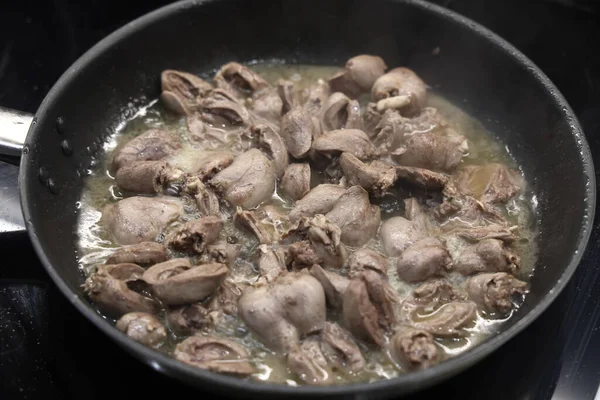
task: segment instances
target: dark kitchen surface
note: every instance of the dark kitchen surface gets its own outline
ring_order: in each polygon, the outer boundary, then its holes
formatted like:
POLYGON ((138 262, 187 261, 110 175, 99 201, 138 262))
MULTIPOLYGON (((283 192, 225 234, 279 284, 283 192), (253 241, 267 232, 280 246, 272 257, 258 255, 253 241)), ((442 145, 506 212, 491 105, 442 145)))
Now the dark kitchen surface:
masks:
MULTIPOLYGON (((125 353, 84 319, 54 287, 38 260, 25 234, 17 232, 0 235, 3 260, 0 270, 0 399, 105 399, 117 393, 128 397, 153 398, 159 388, 169 387, 171 395, 184 398, 202 395, 156 372, 125 353)), ((468 399, 593 399, 600 383, 600 271, 597 267, 600 257, 600 230, 597 222, 584 259, 569 285, 548 310, 526 330, 487 359, 455 378, 413 397, 419 399, 429 396, 468 399)), ((597 48, 600 37, 600 8, 595 1, 439 0, 438 3, 478 21, 502 36, 530 57, 555 83, 573 107, 586 133, 596 160, 600 160, 600 53, 597 48)), ((81 2, 58 0, 25 1, 3 0, 0 15, 0 105, 33 113, 53 83, 75 59, 105 35, 138 16, 163 5, 165 1, 149 0, 132 5, 127 2, 110 0, 81 2)), ((16 168, 0 163, 0 230, 11 231, 18 226, 19 220, 5 216, 12 210, 18 210, 18 197, 8 189, 16 183, 16 168)))

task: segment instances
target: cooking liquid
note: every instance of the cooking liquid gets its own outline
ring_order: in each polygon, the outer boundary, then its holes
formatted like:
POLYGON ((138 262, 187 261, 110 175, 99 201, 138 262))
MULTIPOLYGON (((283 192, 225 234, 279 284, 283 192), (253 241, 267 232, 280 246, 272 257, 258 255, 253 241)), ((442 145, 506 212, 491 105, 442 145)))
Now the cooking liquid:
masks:
MULTIPOLYGON (((79 206, 79 264, 85 276, 89 275, 97 265, 101 265, 118 245, 111 241, 99 223, 102 208, 106 205, 135 194, 122 192, 117 186, 108 166, 115 149, 150 128, 165 128, 180 133, 184 139, 184 148, 176 157, 176 163, 183 164, 192 160, 199 144, 187 141, 185 118, 170 113, 164 109, 160 101, 155 100, 139 110, 135 116, 121 125, 106 143, 104 157, 87 179, 79 206)), ((502 143, 479 122, 437 94, 429 92, 428 105, 437 108, 449 125, 469 139, 469 155, 463 159, 463 164, 483 164, 497 161, 518 170, 518 166, 502 143)), ((238 317, 224 316, 215 331, 218 335, 239 340, 249 351, 257 371, 251 378, 294 385, 303 384, 287 371, 283 357, 271 351, 255 339, 238 317)), ((510 249, 522 258, 518 278, 527 281, 533 272, 536 258, 536 238, 535 199, 526 187, 519 196, 510 200, 503 210, 506 218, 518 227, 518 239, 510 249)), ((256 264, 259 244, 255 237, 233 226, 231 215, 236 210, 222 206, 222 216, 228 218, 220 238, 235 237, 243 247, 239 257, 230 267, 234 281, 254 281, 258 275, 256 264)), ((291 80, 300 88, 306 88, 318 79, 328 77, 341 69, 337 67, 293 65, 277 63, 254 64, 250 67, 273 85, 281 78, 291 80)), ((391 378, 405 372, 392 361, 385 350, 358 343, 368 362, 363 372, 354 375, 335 371, 335 383, 368 381, 391 378)), ((476 345, 494 333, 512 314, 500 318, 479 312, 476 323, 467 329, 468 337, 436 340, 448 358, 454 356, 476 345)), ((399 188, 396 193, 376 202, 381 208, 382 221, 396 215, 404 215, 404 198, 418 195, 399 188)), ((390 257, 389 281, 402 297, 409 295, 415 286, 399 280, 396 274, 395 259, 390 257)), ((193 201, 183 199, 186 213, 176 224, 200 217, 193 201)), ((276 206, 283 213, 292 207, 276 190, 269 204, 276 206)), ((169 339, 157 350, 170 354, 175 345, 185 338, 170 333, 169 339)), ((460 253, 466 243, 459 241, 448 241, 449 250, 453 256, 460 253)), ((461 274, 451 273, 447 279, 458 288, 465 279, 461 274)), ((324 173, 313 169, 311 187, 323 182, 324 173)), ((366 245, 383 253, 381 242, 377 236, 366 245)), ((328 310, 328 320, 340 322, 340 316, 328 310)), ((214 143, 208 147, 232 150, 230 146, 214 143)), ((368 96, 360 103, 363 107, 368 101, 368 96)), ((165 320, 163 313, 158 317, 165 320)), ((355 249, 348 247, 349 253, 355 249)))

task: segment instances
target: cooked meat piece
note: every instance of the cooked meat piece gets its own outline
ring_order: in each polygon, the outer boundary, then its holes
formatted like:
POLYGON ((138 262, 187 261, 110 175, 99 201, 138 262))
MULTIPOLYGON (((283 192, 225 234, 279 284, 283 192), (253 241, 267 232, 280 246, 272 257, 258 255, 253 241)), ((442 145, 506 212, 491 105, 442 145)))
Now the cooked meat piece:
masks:
POLYGON ((182 336, 189 335, 202 330, 211 325, 211 322, 209 316, 209 311, 200 302, 186 305, 167 308, 166 313, 166 322, 169 329, 178 335, 182 336))
POLYGON ((360 278, 366 282, 370 298, 377 310, 379 315, 379 325, 385 328, 389 328, 395 323, 396 319, 393 309, 393 304, 399 302, 396 291, 391 286, 381 275, 372 270, 366 270, 361 273, 360 278))
POLYGON ((317 263, 311 267, 310 272, 321 284, 325 292, 327 302, 333 309, 342 310, 343 299, 345 291, 350 281, 349 279, 334 272, 332 272, 322 269, 317 263))
POLYGON ((343 303, 343 319, 345 327, 357 338, 368 342, 372 342, 380 346, 384 345, 384 335, 382 329, 379 325, 379 318, 377 309, 370 299, 366 282, 359 277, 351 280, 345 292, 343 303))
POLYGON ((279 275, 287 273, 285 258, 284 252, 280 249, 271 249, 264 245, 259 246, 260 256, 258 264, 260 275, 265 278, 267 282, 273 282, 279 275))
POLYGON ((234 316, 238 315, 238 301, 244 290, 249 284, 242 282, 235 282, 230 279, 226 279, 222 283, 212 297, 208 305, 209 309, 212 311, 221 311, 226 314, 234 316))
POLYGON ((154 180, 161 170, 167 165, 166 161, 160 160, 158 161, 137 161, 126 165, 119 169, 116 173, 115 179, 118 186, 123 190, 139 194, 151 194, 155 193, 154 180))
POLYGON ((411 221, 415 222, 419 226, 421 230, 426 231, 431 230, 431 225, 428 214, 424 211, 421 205, 416 197, 412 197, 404 199, 405 209, 405 216, 411 221))
POLYGON ((347 96, 340 92, 336 92, 329 97, 325 105, 321 122, 322 131, 325 132, 342 129, 361 129, 361 114, 359 102, 355 100, 350 100, 347 96))
POLYGON ((312 140, 315 135, 315 127, 312 119, 309 113, 304 108, 296 107, 282 116, 280 127, 280 134, 290 154, 296 159, 300 159, 306 156, 311 148, 312 140))
POLYGON ((408 220, 402 217, 391 217, 382 224, 380 232, 381 239, 385 253, 389 256, 394 257, 400 256, 403 251, 413 244, 427 236, 418 222, 408 220))
POLYGON ((333 377, 326 360, 322 352, 320 344, 317 338, 312 337, 305 340, 299 345, 293 348, 287 355, 287 365, 291 373, 295 375, 305 382, 310 384, 317 385, 330 383, 333 377))
POLYGON ((163 343, 167 337, 167 332, 165 328, 161 323, 154 315, 143 312, 131 312, 124 315, 117 321, 116 326, 117 329, 138 342, 151 347, 157 346, 163 343))
POLYGON ((309 268, 316 264, 320 264, 322 260, 317 253, 315 249, 309 241, 305 240, 299 241, 290 244, 287 249, 287 264, 290 265, 292 270, 297 271, 305 268, 309 268))
POLYGON ((231 62, 222 66, 217 72, 214 77, 215 84, 222 89, 234 93, 240 98, 244 98, 269 87, 269 84, 259 75, 247 67, 235 62, 231 62))
POLYGON ((449 283, 441 280, 434 280, 432 281, 426 282, 414 289, 412 296, 415 303, 427 309, 436 309, 442 305, 453 301, 464 300, 466 299, 466 294, 459 292, 449 283))
POLYGON ((408 370, 422 369, 430 367, 435 364, 441 359, 441 355, 432 335, 428 332, 424 330, 415 328, 409 325, 402 324, 396 328, 393 336, 390 341, 389 345, 390 355, 399 365, 408 370))
POLYGON ((303 197, 295 203, 294 207, 289 211, 289 219, 293 222, 297 221, 302 217, 311 217, 317 214, 325 214, 331 210, 341 195, 346 192, 347 188, 339 185, 327 184, 319 184, 311 190, 303 197))
POLYGON ((505 272, 514 273, 518 270, 520 262, 520 258, 505 248, 503 242, 497 239, 484 239, 475 244, 468 246, 463 251, 455 262, 456 270, 465 275, 470 275, 483 272, 505 272))
POLYGON ((528 289, 528 284, 504 272, 488 273, 479 274, 469 278, 466 282, 466 289, 470 299, 480 306, 486 311, 492 313, 507 313, 515 306, 510 298, 516 294, 524 295, 528 289))
POLYGON ((165 246, 159 243, 153 242, 140 242, 142 243, 124 246, 117 249, 106 259, 106 264, 112 264, 131 263, 140 265, 155 264, 166 260, 167 256, 165 246))
POLYGON ((308 221, 308 237, 312 246, 319 257, 322 261, 322 265, 327 267, 339 269, 343 266, 347 258, 347 252, 346 248, 341 240, 342 230, 335 224, 334 224, 323 215, 319 214, 308 221))
POLYGON ((336 323, 329 322, 325 322, 323 330, 321 334, 321 347, 323 354, 330 364, 334 365, 339 369, 346 370, 352 373, 359 373, 366 366, 366 361, 360 349, 350 334, 350 333, 336 323))
POLYGON ((196 153, 196 157, 193 164, 185 171, 190 174, 198 177, 203 181, 209 180, 211 178, 216 174, 231 165, 234 161, 234 157, 232 153, 228 151, 200 151, 196 153))
POLYGON ((252 332, 266 345, 276 351, 288 351, 297 345, 300 337, 320 331, 325 323, 326 311, 325 294, 321 285, 315 278, 307 274, 293 272, 281 275, 272 283, 247 289, 241 296, 238 304, 240 316, 252 332))
POLYGON ((215 216, 205 216, 195 220, 189 221, 169 234, 165 240, 168 247, 177 251, 188 252, 193 252, 200 254, 204 251, 207 245, 216 241, 223 227, 223 220, 215 216))
POLYGON ((270 88, 254 94, 251 99, 250 108, 254 113, 272 123, 279 123, 282 110, 282 100, 276 88, 270 88))
POLYGON ((510 243, 517 239, 514 232, 518 227, 517 226, 507 227, 496 224, 490 224, 490 225, 478 227, 466 227, 455 229, 449 232, 473 241, 478 241, 494 239, 501 240, 506 243, 510 243))
POLYGON ((369 165, 364 163, 353 155, 349 153, 342 153, 339 159, 339 164, 349 185, 357 185, 372 193, 377 197, 383 196, 396 181, 396 173, 395 169, 392 165, 385 162, 375 161, 369 165))
POLYGON ((373 250, 366 248, 362 248, 355 251, 348 259, 348 264, 349 276, 353 278, 359 275, 363 270, 372 270, 378 273, 383 277, 387 277, 388 261, 384 256, 373 250))
POLYGON ((387 66, 383 59, 377 56, 362 54, 351 58, 346 62, 344 71, 334 75, 329 81, 332 90, 342 92, 350 97, 355 98, 364 93, 368 93, 377 79, 385 73, 387 66))
POLYGON ((226 200, 236 206, 240 206, 244 208, 252 208, 258 205, 270 197, 274 191, 276 178, 274 168, 272 163, 259 149, 251 149, 236 157, 231 165, 217 174, 211 179, 210 184, 219 192, 223 194, 226 200))
POLYGON ((396 177, 398 180, 408 182, 410 183, 426 189, 440 189, 444 187, 448 181, 448 177, 444 175, 427 169, 411 167, 398 166, 395 167, 396 177))
MULTIPOLYGON (((305 100, 303 106, 303 108, 307 111, 309 115, 315 118, 319 118, 322 114, 325 105, 329 96, 330 92, 329 84, 325 81, 321 79, 319 79, 314 83, 309 88, 304 91, 304 96, 305 100)), ((315 137, 319 135, 316 133, 315 137)), ((318 119, 317 124, 318 126, 318 119)))
POLYGON ((401 165, 423 168, 438 171, 445 171, 449 172, 456 168, 468 151, 468 143, 465 137, 448 128, 440 131, 433 131, 411 135, 407 137, 399 147, 391 153, 394 160, 401 165))
POLYGON ((197 110, 199 98, 212 88, 211 84, 192 74, 180 71, 172 70, 164 70, 161 75, 161 102, 170 110, 181 115, 191 115, 197 110))
POLYGON ((377 102, 377 109, 381 112, 387 109, 397 109, 408 114, 415 113, 425 106, 427 94, 425 83, 421 79, 414 71, 404 67, 399 67, 391 70, 378 78, 373 84, 371 92, 371 97, 374 102, 377 102))
POLYGON ((188 338, 177 345, 174 351, 174 355, 177 360, 196 367, 218 373, 240 376, 246 376, 254 373, 254 368, 250 362, 250 357, 245 349, 239 344, 231 340, 210 336, 202 336, 196 335, 188 338))
POLYGON ((180 200, 170 197, 162 196, 150 197, 135 196, 123 199, 103 207, 101 223, 117 244, 123 245, 134 244, 154 240, 158 234, 179 217, 183 212, 183 206, 180 200))
POLYGON ((128 287, 127 282, 139 279, 143 273, 143 269, 137 266, 131 267, 133 264, 119 264, 117 265, 107 265, 99 266, 95 272, 90 275, 82 286, 85 292, 96 307, 104 314, 108 316, 117 318, 127 313, 136 311, 143 312, 154 313, 158 312, 159 306, 155 301, 132 290, 128 287))
POLYGON ((281 111, 281 115, 285 114, 291 110, 294 109, 300 105, 299 103, 298 94, 296 91, 294 83, 290 81, 282 79, 278 81, 277 90, 282 103, 281 111))
POLYGON ((232 220, 239 229, 244 229, 254 234, 261 244, 267 244, 276 242, 280 239, 278 233, 274 228, 274 227, 264 223, 256 216, 256 212, 252 211, 245 211, 238 207, 232 220))
POLYGON ((331 210, 326 215, 327 219, 341 228, 341 239, 346 245, 353 246, 362 246, 374 237, 379 227, 381 220, 381 213, 379 207, 370 204, 368 193, 361 186, 352 186, 340 197, 331 210))
POLYGON ((288 166, 282 178, 281 185, 282 194, 294 201, 303 198, 310 190, 311 171, 309 163, 293 163, 288 166))
POLYGON ((452 267, 452 260, 444 241, 438 238, 432 237, 427 237, 416 242, 404 250, 400 256, 396 264, 397 268, 398 277, 407 282, 412 283, 424 281, 435 276, 444 276, 452 267))
POLYGON ((258 148, 263 151, 272 162, 277 178, 281 178, 283 175, 288 165, 288 151, 283 140, 277 132, 270 126, 266 124, 258 124, 250 127, 251 134, 258 139, 258 148))
POLYGON ((196 266, 192 266, 187 258, 178 258, 154 265, 144 272, 143 276, 143 280, 149 284, 153 295, 164 303, 170 305, 180 305, 199 301, 213 294, 229 273, 228 268, 223 264, 214 263, 196 266))
POLYGON ((346 152, 351 153, 359 159, 363 160, 372 156, 374 152, 373 146, 368 137, 362 130, 356 129, 340 129, 327 132, 315 139, 312 145, 312 149, 317 152, 333 156, 346 152))
MULTIPOLYGON (((444 231, 448 232, 458 230, 481 229, 487 227, 494 227, 488 232, 485 231, 473 233, 473 235, 479 237, 473 240, 480 240, 489 234, 495 236, 494 231, 500 231, 508 229, 510 232, 517 227, 509 227, 505 218, 494 208, 475 199, 474 197, 460 194, 451 183, 453 182, 448 182, 442 192, 444 199, 442 203, 433 210, 433 215, 443 226, 444 231)), ((506 233, 496 232, 502 236, 506 233)))
POLYGON ((251 117, 248 111, 244 106, 232 93, 222 89, 213 89, 200 101, 199 108, 200 113, 203 119, 213 125, 217 126, 230 125, 228 126, 247 125, 250 123, 251 117))
POLYGON ((475 303, 470 301, 455 301, 443 305, 428 315, 421 314, 412 321, 415 328, 424 330, 437 337, 449 337, 464 336, 468 333, 461 329, 473 324, 476 316, 476 312, 477 308, 475 303))
POLYGON ((230 244, 223 240, 221 240, 211 244, 207 245, 205 249, 200 258, 200 262, 203 264, 216 263, 229 264, 235 261, 241 249, 241 245, 237 244, 230 244))
POLYGON ((521 189, 522 185, 522 179, 517 171, 513 170, 502 164, 498 163, 484 164, 486 165, 476 166, 472 165, 461 168, 455 175, 456 186, 463 193, 474 197, 485 203, 505 203, 517 194, 521 189))
POLYGON ((150 129, 130 140, 116 150, 112 159, 112 167, 115 171, 126 165, 132 164, 137 161, 157 161, 173 154, 182 147, 180 140, 175 134, 161 129, 150 129))

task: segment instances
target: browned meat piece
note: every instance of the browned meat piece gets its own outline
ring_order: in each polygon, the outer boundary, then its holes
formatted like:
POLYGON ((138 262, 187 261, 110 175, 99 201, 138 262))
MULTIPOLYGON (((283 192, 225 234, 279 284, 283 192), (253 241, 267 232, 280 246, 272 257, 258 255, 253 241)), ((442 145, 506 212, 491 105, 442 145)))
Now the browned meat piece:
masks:
POLYGON ((490 313, 507 313, 515 306, 510 298, 516 294, 524 295, 528 289, 528 284, 504 272, 497 273, 487 273, 479 274, 469 278, 466 282, 466 289, 470 299, 486 311, 490 313))
POLYGON ((118 202, 107 205, 102 211, 102 216, 101 223, 116 243, 123 245, 134 244, 149 241, 153 241, 161 231, 165 229, 169 224, 179 218, 183 211, 183 206, 179 199, 164 196, 150 197, 135 196, 119 200, 118 202))
POLYGON ((235 261, 241 249, 241 245, 237 244, 230 244, 223 240, 221 240, 211 244, 207 245, 205 249, 200 258, 200 262, 203 264, 216 263, 229 264, 235 261))
POLYGON ((282 103, 281 111, 281 115, 285 114, 291 110, 294 109, 300 105, 299 103, 298 94, 296 91, 294 83, 290 81, 282 79, 278 81, 277 88, 278 93, 282 103))
POLYGON ((341 92, 353 98, 357 98, 360 94, 369 92, 378 78, 384 74, 387 69, 387 66, 383 59, 377 56, 363 54, 351 58, 346 62, 344 71, 333 76, 329 81, 332 90, 341 92))
POLYGON ((373 250, 366 248, 356 250, 349 258, 348 261, 349 276, 353 278, 361 274, 362 271, 367 270, 372 270, 378 273, 383 277, 387 277, 388 261, 384 256, 373 250))
POLYGON ((154 315, 143 312, 132 312, 124 315, 117 321, 116 326, 117 329, 133 339, 147 346, 152 347, 162 344, 167 339, 167 332, 165 328, 161 323, 154 315))
POLYGON ((485 203, 505 203, 519 193, 523 185, 521 177, 517 171, 513 170, 502 164, 498 163, 492 163, 479 166, 466 166, 457 171, 455 178, 457 188, 463 193, 474 197, 485 203))
POLYGON ((396 180, 396 172, 394 167, 390 164, 379 161, 375 161, 368 165, 364 163, 353 155, 349 153, 342 153, 339 159, 339 164, 349 185, 358 185, 370 192, 377 197, 380 197, 387 193, 389 188, 392 187, 396 180))
POLYGON ((427 331, 403 324, 397 327, 393 336, 390 341, 390 356, 401 366, 409 370, 423 369, 430 367, 438 362, 441 358, 441 353, 434 340, 433 336, 427 331))
POLYGON ((497 224, 490 224, 490 225, 478 227, 470 227, 459 228, 450 232, 457 234, 457 235, 473 241, 479 241, 493 239, 501 240, 506 243, 510 243, 517 239, 514 232, 517 228, 517 226, 507 227, 497 224))
POLYGON ((276 88, 269 88, 256 93, 251 97, 250 109, 257 115, 265 119, 271 123, 275 124, 279 123, 282 110, 282 101, 276 88))
POLYGON ((279 235, 277 231, 274 227, 262 222, 257 216, 255 211, 245 211, 238 207, 233 218, 235 225, 240 229, 245 229, 255 235, 260 244, 267 244, 277 242, 279 239, 279 235))
POLYGON ((189 335, 202 330, 210 326, 211 322, 209 316, 209 311, 200 303, 195 303, 191 304, 168 308, 166 309, 166 322, 169 329, 178 335, 184 336, 189 335))
POLYGON ((260 275, 265 278, 267 282, 274 282, 278 276, 287 272, 285 259, 285 255, 281 249, 271 249, 264 245, 259 246, 260 256, 258 264, 260 275))
POLYGON ((381 239, 385 253, 389 256, 394 257, 400 256, 408 247, 427 236, 422 227, 419 223, 400 217, 391 217, 382 224, 380 232, 381 239))
POLYGON ((455 301, 443 305, 429 314, 420 314, 418 318, 412 321, 415 328, 424 330, 437 337, 449 337, 464 336, 468 334, 463 328, 473 325, 475 320, 477 307, 475 303, 470 301, 455 301))
POLYGON ((153 295, 164 303, 170 305, 180 305, 199 301, 214 293, 229 273, 228 268, 223 264, 214 263, 197 266, 192 266, 187 258, 177 258, 153 266, 146 270, 142 276, 143 280, 149 284, 153 295))
POLYGON ((161 75, 161 102, 170 110, 181 115, 191 115, 197 110, 199 98, 212 88, 211 84, 196 76, 185 72, 173 70, 164 70, 161 75))
POLYGON ((115 179, 118 186, 123 190, 139 194, 151 194, 155 193, 155 189, 154 182, 160 171, 167 166, 167 162, 162 160, 157 161, 137 161, 126 165, 119 169, 116 173, 115 179))
POLYGON ((315 337, 304 339, 301 344, 293 348, 287 355, 287 365, 291 373, 297 376, 304 382, 315 385, 320 385, 330 383, 333 377, 327 362, 321 348, 319 340, 315 337))
POLYGON ((244 106, 232 93, 222 89, 213 89, 199 102, 199 111, 203 120, 215 126, 230 126, 247 125, 251 122, 251 117, 248 111, 244 106))
POLYGON ((440 189, 444 187, 448 181, 448 177, 444 175, 427 169, 411 167, 398 166, 395 167, 396 177, 398 180, 407 182, 421 187, 427 189, 440 189))
POLYGON ((287 149, 283 140, 277 132, 270 126, 266 124, 258 124, 251 127, 250 130, 252 136, 258 138, 258 148, 263 151, 272 162, 274 167, 276 176, 281 179, 287 167, 289 162, 287 149))
POLYGON ((392 304, 398 301, 394 289, 387 282, 383 281, 380 275, 373 271, 366 270, 358 276, 352 279, 345 292, 343 303, 343 316, 344 324, 349 331, 356 337, 362 340, 374 343, 380 346, 384 346, 384 334, 383 330, 390 327, 395 321, 392 304))
POLYGON ((323 215, 319 214, 308 221, 308 237, 312 246, 319 257, 322 261, 322 265, 327 267, 339 269, 343 266, 347 258, 347 252, 346 248, 341 240, 342 230, 335 224, 334 224, 323 215))
POLYGON ((321 284, 325 292, 327 302, 333 309, 342 310, 343 299, 345 291, 351 280, 336 273, 324 270, 317 264, 316 264, 311 267, 310 272, 321 284))
POLYGON ((340 227, 341 231, 341 241, 347 245, 352 246, 362 246, 374 237, 379 227, 381 220, 381 213, 379 207, 370 204, 368 193, 361 186, 352 186, 341 196, 330 211, 326 215, 328 220, 340 227))
POLYGON ((364 369, 366 361, 360 349, 350 334, 338 324, 326 321, 321 336, 322 341, 321 346, 322 352, 329 363, 337 367, 337 369, 346 370, 352 373, 358 373, 364 369))
POLYGON ((430 237, 419 240, 404 250, 400 256, 396 264, 397 268, 398 277, 404 281, 412 283, 424 281, 432 277, 439 276, 444 276, 452 267, 452 260, 444 241, 438 238, 430 237))
POLYGON ((433 280, 422 284, 418 287, 414 289, 412 296, 412 301, 425 309, 437 309, 442 305, 453 301, 466 300, 466 294, 456 291, 452 285, 442 280, 433 280))
POLYGON ((317 214, 325 214, 331 210, 341 195, 346 192, 347 188, 339 185, 327 184, 320 184, 315 187, 302 198, 296 202, 294 206, 289 213, 289 219, 293 222, 300 220, 301 217, 311 217, 317 214))
POLYGON ((484 272, 505 272, 514 273, 518 270, 520 262, 520 258, 505 248, 503 242, 497 239, 484 239, 475 244, 465 248, 458 258, 455 263, 457 271, 467 275, 484 272))
POLYGON ((106 264, 112 264, 131 263, 140 265, 155 264, 166 260, 167 256, 165 246, 159 243, 153 242, 141 242, 141 243, 120 247, 107 258, 106 264))
MULTIPOLYGON (((303 107, 311 117, 315 118, 316 125, 318 126, 318 119, 322 115, 323 109, 326 103, 330 93, 329 85, 326 81, 319 79, 307 89, 303 91, 304 102, 303 107)), ((317 132, 315 132, 314 137, 318 136, 317 132)))
POLYGON ((425 106, 427 96, 427 92, 425 84, 415 72, 405 67, 399 67, 391 70, 378 78, 372 86, 371 95, 372 100, 377 103, 377 109, 381 112, 387 109, 397 109, 408 114, 415 113, 425 106))
POLYGON ((308 153, 311 147, 313 137, 316 136, 314 123, 309 113, 304 108, 296 107, 282 116, 280 127, 280 134, 289 152, 294 158, 299 159, 304 158, 308 153))
POLYGON ((305 268, 309 268, 316 264, 320 264, 322 261, 315 249, 309 241, 304 240, 290 244, 287 249, 287 264, 290 265, 292 270, 297 271, 305 268))
POLYGON ((322 131, 325 132, 342 129, 362 129, 360 105, 357 100, 350 100, 347 96, 337 91, 330 96, 325 105, 321 121, 322 131))
POLYGON ((300 337, 320 331, 325 323, 326 311, 326 305, 325 294, 321 285, 315 278, 307 274, 293 272, 279 276, 275 282, 268 284, 246 289, 240 298, 238 305, 240 316, 252 332, 266 345, 276 351, 288 351, 297 345, 300 337))
POLYGON ((217 72, 214 77, 215 84, 222 89, 234 93, 240 98, 244 98, 269 87, 269 84, 259 75, 247 67, 235 62, 231 62, 222 66, 217 72))
POLYGON ((217 174, 211 179, 210 183, 218 192, 222 193, 226 200, 236 206, 240 206, 244 208, 252 208, 258 205, 270 197, 274 192, 276 178, 274 168, 272 163, 259 149, 251 149, 236 157, 231 165, 217 174))
POLYGON ((310 190, 311 171, 309 163, 293 163, 288 166, 282 178, 281 185, 282 194, 294 201, 303 198, 310 190))
POLYGON ((444 171, 449 172, 456 168, 468 151, 468 143, 465 137, 448 128, 448 129, 433 131, 411 135, 407 137, 399 147, 391 153, 394 160, 401 165, 423 168, 438 171, 444 171))
POLYGON ((115 150, 112 160, 112 167, 115 171, 126 165, 132 164, 137 161, 157 161, 173 154, 182 147, 180 140, 175 134, 161 129, 150 129, 129 141, 115 150))
POLYGON ((312 149, 317 152, 333 156, 346 152, 352 154, 362 160, 370 158, 374 153, 374 148, 367 135, 362 130, 356 129, 339 129, 327 132, 315 139, 312 145, 312 149))
POLYGON ((207 245, 216 241, 223 227, 223 220, 215 216, 206 216, 195 220, 189 221, 169 234, 165 240, 168 247, 177 251, 188 252, 193 252, 200 254, 204 251, 207 245))
POLYGON ((246 376, 254 373, 254 368, 250 362, 250 357, 245 349, 239 344, 231 340, 210 336, 202 336, 196 335, 188 338, 177 345, 174 351, 174 356, 177 360, 196 367, 218 373, 240 376, 246 376))
POLYGON ((236 283, 230 279, 226 279, 222 283, 214 294, 213 294, 208 306, 211 311, 221 311, 226 314, 234 316, 238 315, 238 301, 244 290, 248 285, 248 284, 242 282, 236 283))
POLYGON ((144 272, 143 268, 132 264, 119 264, 117 265, 107 265, 99 266, 95 272, 90 275, 82 286, 85 292, 97 308, 105 315, 117 318, 127 313, 137 311, 141 312, 154 313, 158 312, 160 306, 155 301, 132 290, 128 287, 127 282, 139 280, 144 272))

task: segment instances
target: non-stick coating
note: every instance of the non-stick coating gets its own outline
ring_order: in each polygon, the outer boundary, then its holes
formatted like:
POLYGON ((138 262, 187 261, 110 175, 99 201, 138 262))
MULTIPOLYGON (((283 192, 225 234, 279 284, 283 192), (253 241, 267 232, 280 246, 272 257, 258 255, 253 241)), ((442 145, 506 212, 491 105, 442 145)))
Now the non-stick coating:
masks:
POLYGON ((20 180, 24 216, 36 251, 56 284, 84 315, 131 353, 158 370, 206 389, 247 396, 344 395, 394 396, 428 386, 462 371, 504 343, 536 318, 559 293, 573 273, 588 240, 595 202, 593 165, 587 144, 571 109, 546 77, 520 53, 479 25, 435 6, 415 1, 269 1, 250 0, 240 1, 177 2, 131 23, 98 44, 65 73, 43 102, 28 136, 22 161, 20 180), (230 60, 281 59, 291 62, 341 65, 348 57, 361 53, 379 54, 391 66, 407 66, 414 69, 432 87, 481 119, 505 143, 519 162, 536 195, 541 230, 539 262, 527 301, 500 333, 479 347, 433 368, 388 381, 322 388, 308 387, 294 388, 248 382, 187 367, 128 339, 92 310, 81 289, 82 277, 75 257, 77 212, 76 207, 86 170, 118 123, 135 112, 137 106, 159 96, 159 73, 167 68, 204 73, 230 60), (74 151, 68 157, 60 146, 66 139, 74 151))

